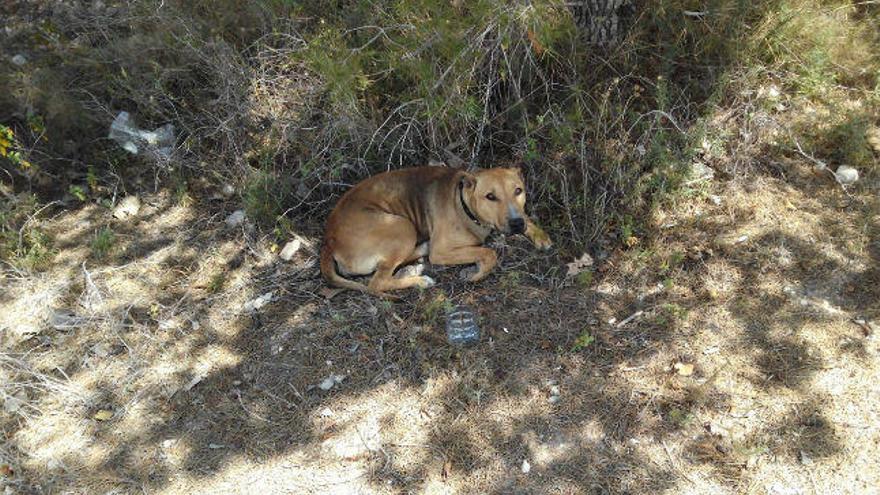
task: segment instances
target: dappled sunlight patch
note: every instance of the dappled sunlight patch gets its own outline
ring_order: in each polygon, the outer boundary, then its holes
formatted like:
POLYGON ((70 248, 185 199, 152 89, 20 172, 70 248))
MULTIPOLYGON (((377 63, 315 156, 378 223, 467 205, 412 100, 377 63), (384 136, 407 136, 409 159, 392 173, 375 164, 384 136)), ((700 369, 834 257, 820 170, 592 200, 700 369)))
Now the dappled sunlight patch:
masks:
POLYGON ((70 293, 70 289, 74 282, 73 277, 76 271, 59 269, 52 272, 19 279, 1 281, 2 293, 0 297, 0 332, 6 331, 10 333, 14 340, 18 340, 30 335, 37 334, 49 326, 53 310, 64 306, 70 293))

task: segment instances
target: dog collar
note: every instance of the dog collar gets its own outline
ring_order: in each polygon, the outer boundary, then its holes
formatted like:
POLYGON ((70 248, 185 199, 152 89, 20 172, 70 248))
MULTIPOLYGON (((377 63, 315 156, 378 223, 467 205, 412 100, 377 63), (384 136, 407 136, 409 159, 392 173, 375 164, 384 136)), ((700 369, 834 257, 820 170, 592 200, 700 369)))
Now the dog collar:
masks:
POLYGON ((464 183, 462 180, 459 184, 459 195, 461 204, 464 211, 468 218, 478 226, 482 228, 486 228, 485 227, 472 212, 468 207, 465 202, 463 196, 464 183))

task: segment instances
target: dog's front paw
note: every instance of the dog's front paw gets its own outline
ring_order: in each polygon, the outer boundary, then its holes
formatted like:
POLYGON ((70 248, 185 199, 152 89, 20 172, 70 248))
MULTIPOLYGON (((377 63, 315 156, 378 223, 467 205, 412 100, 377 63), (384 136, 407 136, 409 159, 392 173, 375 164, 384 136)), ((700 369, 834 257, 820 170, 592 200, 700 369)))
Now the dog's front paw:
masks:
POLYGON ((427 288, 432 287, 437 284, 436 283, 431 277, 426 275, 419 276, 420 280, 418 286, 422 288, 427 288))
POLYGON ((536 248, 540 250, 547 250, 551 248, 553 244, 551 240, 547 234, 542 230, 536 228, 530 237, 536 248))

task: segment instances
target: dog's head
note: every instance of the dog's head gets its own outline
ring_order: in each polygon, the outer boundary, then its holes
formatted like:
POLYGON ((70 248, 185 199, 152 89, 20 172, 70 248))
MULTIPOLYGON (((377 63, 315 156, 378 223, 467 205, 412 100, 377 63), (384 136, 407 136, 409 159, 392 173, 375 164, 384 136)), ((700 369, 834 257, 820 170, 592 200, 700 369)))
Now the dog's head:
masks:
POLYGON ((517 234, 525 232, 526 224, 524 211, 526 199, 524 179, 519 168, 492 168, 465 175, 462 179, 462 194, 467 206, 480 222, 507 234, 517 234))

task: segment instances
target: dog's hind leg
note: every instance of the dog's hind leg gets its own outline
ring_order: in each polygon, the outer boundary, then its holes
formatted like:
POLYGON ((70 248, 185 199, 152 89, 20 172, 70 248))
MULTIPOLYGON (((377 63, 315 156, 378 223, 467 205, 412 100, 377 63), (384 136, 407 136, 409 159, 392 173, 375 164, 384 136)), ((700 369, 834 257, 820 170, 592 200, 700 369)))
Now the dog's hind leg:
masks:
POLYGON ((392 275, 398 264, 386 263, 381 263, 369 283, 369 288, 373 291, 380 293, 392 290, 397 290, 412 287, 428 288, 435 284, 434 280, 430 277, 422 275, 415 275, 396 278, 392 275))

